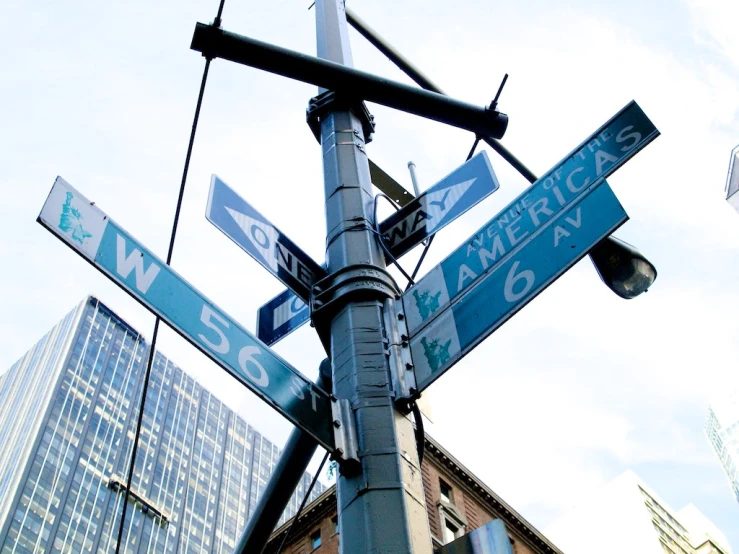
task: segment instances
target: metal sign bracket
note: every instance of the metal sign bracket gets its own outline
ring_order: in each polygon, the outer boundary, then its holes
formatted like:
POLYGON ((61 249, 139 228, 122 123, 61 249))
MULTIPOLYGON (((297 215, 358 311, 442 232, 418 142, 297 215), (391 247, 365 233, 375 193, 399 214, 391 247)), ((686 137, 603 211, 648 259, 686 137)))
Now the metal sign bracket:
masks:
POLYGON ((332 395, 331 400, 332 421, 333 425, 335 448, 332 454, 334 459, 342 463, 348 463, 359 464, 359 455, 356 425, 354 414, 348 399, 338 399, 332 395))
POLYGON ((361 120, 365 143, 371 142, 375 127, 374 116, 370 114, 364 102, 342 95, 337 95, 336 92, 330 90, 310 99, 308 107, 306 111, 306 120, 316 139, 320 144, 321 140, 320 133, 321 122, 325 116, 337 110, 349 110, 361 120))
POLYGON ((418 397, 415 375, 408 339, 408 333, 402 308, 402 302, 396 303, 395 299, 387 298, 384 303, 383 315, 386 335, 387 344, 387 353, 396 405, 406 413, 410 410, 409 405, 410 401, 418 397), (392 325, 394 320, 396 324, 392 325))
POLYGON ((339 270, 329 275, 314 285, 311 293, 310 304, 312 321, 327 352, 330 348, 330 332, 329 323, 334 315, 349 301, 368 299, 381 299, 399 296, 400 292, 392 276, 385 270, 374 266, 362 264, 356 264, 339 270))

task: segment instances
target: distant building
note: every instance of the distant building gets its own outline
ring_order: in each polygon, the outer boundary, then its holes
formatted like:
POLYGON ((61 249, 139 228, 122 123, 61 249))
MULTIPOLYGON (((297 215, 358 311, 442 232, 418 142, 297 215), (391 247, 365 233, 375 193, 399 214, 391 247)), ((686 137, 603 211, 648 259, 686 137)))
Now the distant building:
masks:
POLYGON ((720 399, 715 401, 708 409, 705 426, 705 432, 720 462, 729 481, 730 487, 739 503, 739 390, 720 399))
MULTIPOLYGON (((81 552, 114 553, 148 349, 143 337, 98 300, 90 296, 60 322, 0 378, 0 553, 81 552)), ((158 352, 153 364, 123 538, 122 552, 161 553, 231 553, 279 457, 278 449, 186 373, 158 352)), ((294 515, 312 478, 305 473, 282 519, 294 515)), ((311 498, 318 497, 325 488, 318 482, 311 498)))
POLYGON ((553 540, 568 554, 620 554, 627 553, 654 554, 731 554, 727 539, 709 520, 692 505, 687 506, 678 512, 673 511, 631 471, 626 471, 546 529, 548 536, 553 540))
MULTIPOLYGON (((441 446, 427 435, 425 443, 425 454, 422 464, 422 475, 429 526, 434 547, 440 547, 496 518, 502 520, 508 532, 514 554, 563 554, 560 550, 441 446)), ((331 487, 316 500, 306 506, 287 539, 281 554, 337 554, 339 550, 340 533, 337 517, 336 492, 335 487, 331 487)), ((293 521, 288 521, 275 531, 262 554, 276 554, 293 521)))
POLYGON ((727 196, 727 200, 738 212, 739 210, 739 145, 732 151, 726 187, 727 196))

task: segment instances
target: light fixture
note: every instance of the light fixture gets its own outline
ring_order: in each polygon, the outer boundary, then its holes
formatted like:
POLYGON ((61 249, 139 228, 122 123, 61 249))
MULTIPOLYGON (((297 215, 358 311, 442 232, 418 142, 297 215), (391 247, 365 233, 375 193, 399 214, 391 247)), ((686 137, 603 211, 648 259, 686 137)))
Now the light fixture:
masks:
POLYGON ((635 247, 613 236, 609 236, 596 245, 590 253, 591 259, 602 280, 611 290, 624 299, 631 299, 647 291, 657 277, 657 269, 635 247))

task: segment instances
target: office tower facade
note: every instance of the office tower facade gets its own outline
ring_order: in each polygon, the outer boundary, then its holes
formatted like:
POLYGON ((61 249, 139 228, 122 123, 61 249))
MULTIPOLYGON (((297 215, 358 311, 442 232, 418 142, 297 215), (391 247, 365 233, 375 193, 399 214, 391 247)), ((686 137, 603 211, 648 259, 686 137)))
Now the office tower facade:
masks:
MULTIPOLYGON (((76 552, 114 552, 120 520, 149 345, 142 336, 98 300, 89 296, 0 378, 0 553, 76 552)), ((253 510, 279 456, 278 449, 195 380, 158 352, 153 363, 125 523, 122 552, 230 553, 253 510)), ((293 516, 310 482, 310 476, 305 474, 281 520, 293 516)), ((317 482, 312 498, 321 495, 324 486, 317 482)))
POLYGON ((732 554, 726 537, 691 503, 679 511, 674 511, 631 471, 627 471, 616 478, 547 528, 544 532, 567 554, 620 554, 626 552, 637 552, 641 554, 732 554))
POLYGON ((709 406, 705 425, 705 432, 723 468, 735 497, 739 503, 739 391, 735 391, 718 400, 709 406))

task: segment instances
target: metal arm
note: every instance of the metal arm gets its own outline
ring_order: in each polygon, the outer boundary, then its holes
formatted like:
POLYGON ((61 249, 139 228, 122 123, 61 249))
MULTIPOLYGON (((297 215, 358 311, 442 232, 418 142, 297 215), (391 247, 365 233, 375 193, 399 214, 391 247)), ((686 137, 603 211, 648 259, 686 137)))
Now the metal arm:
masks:
POLYGON ((331 61, 310 56, 233 33, 208 25, 197 23, 190 47, 210 58, 222 58, 315 85, 351 98, 373 102, 481 134, 500 138, 504 135, 508 122, 508 116, 486 107, 480 107, 457 100, 444 95, 399 83, 331 61))

